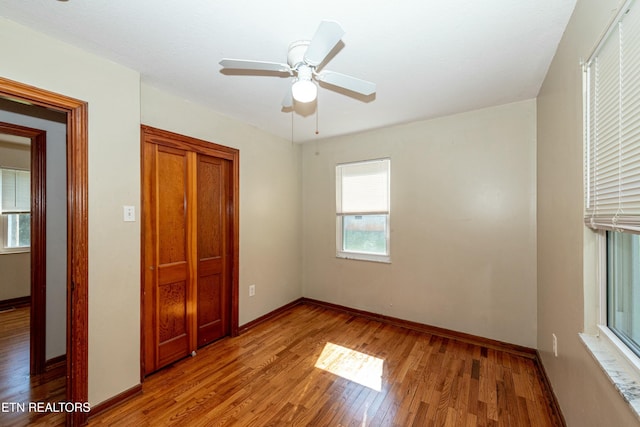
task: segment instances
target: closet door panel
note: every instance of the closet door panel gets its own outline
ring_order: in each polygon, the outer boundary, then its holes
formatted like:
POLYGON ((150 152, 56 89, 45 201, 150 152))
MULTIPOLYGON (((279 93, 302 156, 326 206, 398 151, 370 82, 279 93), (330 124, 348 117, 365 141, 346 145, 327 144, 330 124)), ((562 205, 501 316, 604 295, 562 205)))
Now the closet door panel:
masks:
POLYGON ((188 353, 187 317, 185 308, 187 303, 186 296, 186 290, 187 286, 186 282, 176 282, 159 286, 159 296, 158 323, 159 346, 158 350, 159 354, 158 367, 161 367, 178 359, 184 356, 188 353))
POLYGON ((198 279, 197 287, 198 291, 197 309, 198 315, 198 346, 202 346, 228 334, 228 315, 227 310, 229 294, 225 252, 227 245, 226 235, 229 192, 228 190, 229 174, 228 161, 203 155, 198 155, 197 199, 198 279))
POLYGON ((201 346, 210 342, 219 330, 221 326, 221 307, 219 303, 221 299, 221 287, 219 275, 200 276, 198 283, 198 345, 201 346))
POLYGON ((157 369, 190 353, 189 336, 190 332, 188 307, 189 295, 189 256, 187 248, 188 239, 187 214, 188 160, 186 151, 158 146, 157 153, 156 173, 157 265, 156 315, 157 319, 157 369))

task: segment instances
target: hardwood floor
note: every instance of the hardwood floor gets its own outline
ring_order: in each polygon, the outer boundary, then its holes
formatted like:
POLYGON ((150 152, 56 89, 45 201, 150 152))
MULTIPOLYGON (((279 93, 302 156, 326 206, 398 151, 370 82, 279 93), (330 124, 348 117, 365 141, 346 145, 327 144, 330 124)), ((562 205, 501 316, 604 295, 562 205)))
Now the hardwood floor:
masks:
POLYGON ((245 426, 484 426, 561 426, 563 421, 554 417, 534 359, 403 328, 317 306, 303 304, 294 307, 275 319, 263 323, 236 338, 226 338, 200 350, 196 356, 176 363, 152 375, 145 380, 141 394, 90 419, 89 426, 220 426, 224 425, 245 426))
POLYGON ((29 351, 29 307, 23 307, 0 312, 0 427, 37 425, 48 426, 64 425, 65 414, 56 413, 50 414, 28 410, 28 402, 59 402, 65 400, 65 391, 66 383, 64 366, 62 365, 41 375, 32 377, 29 374, 30 355, 29 351), (26 404, 24 412, 17 404, 26 404))

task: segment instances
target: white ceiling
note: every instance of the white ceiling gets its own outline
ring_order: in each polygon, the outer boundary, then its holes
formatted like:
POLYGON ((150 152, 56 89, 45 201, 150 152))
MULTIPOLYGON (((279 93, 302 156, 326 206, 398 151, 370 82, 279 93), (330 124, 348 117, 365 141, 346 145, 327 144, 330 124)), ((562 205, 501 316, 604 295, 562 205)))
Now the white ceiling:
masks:
POLYGON ((536 97, 576 0, 407 0, 394 2, 375 0, 319 0, 314 2, 282 0, 189 0, 175 1, 143 0, 32 0, 28 1, 0 0, 0 15, 139 71, 143 81, 209 107, 221 113, 287 139, 302 142, 455 113, 536 97), (281 103, 290 83, 287 77, 221 74, 218 62, 224 57, 285 62, 289 42, 311 38, 322 19, 337 20, 345 30, 342 45, 324 68, 375 82, 378 91, 371 100, 346 95, 324 87, 319 90, 318 111, 319 134, 315 136, 316 114, 303 109, 294 113, 282 111, 281 103))

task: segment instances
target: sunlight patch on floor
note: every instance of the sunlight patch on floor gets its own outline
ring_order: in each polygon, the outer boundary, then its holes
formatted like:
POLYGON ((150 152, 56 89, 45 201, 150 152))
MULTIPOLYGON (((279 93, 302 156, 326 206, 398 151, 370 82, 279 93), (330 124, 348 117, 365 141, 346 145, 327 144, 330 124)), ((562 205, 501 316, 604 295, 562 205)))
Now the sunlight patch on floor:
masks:
POLYGON ((315 365, 315 367, 329 372, 333 374, 380 392, 382 388, 382 377, 384 361, 385 360, 335 344, 328 342, 325 346, 315 365))

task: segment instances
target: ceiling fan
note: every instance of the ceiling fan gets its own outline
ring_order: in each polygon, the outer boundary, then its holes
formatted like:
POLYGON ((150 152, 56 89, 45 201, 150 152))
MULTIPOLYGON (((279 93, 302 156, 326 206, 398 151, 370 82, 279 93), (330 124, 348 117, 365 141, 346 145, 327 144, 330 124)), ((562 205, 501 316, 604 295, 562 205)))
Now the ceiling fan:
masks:
POLYGON ((224 58, 218 63, 225 69, 253 70, 288 74, 294 78, 292 85, 282 102, 283 107, 288 108, 293 107, 293 100, 303 103, 312 102, 317 97, 317 86, 314 80, 367 96, 376 92, 376 84, 371 82, 347 75, 327 70, 318 71, 320 66, 344 35, 344 31, 338 22, 323 19, 311 40, 296 41, 290 44, 287 57, 287 63, 224 58))

